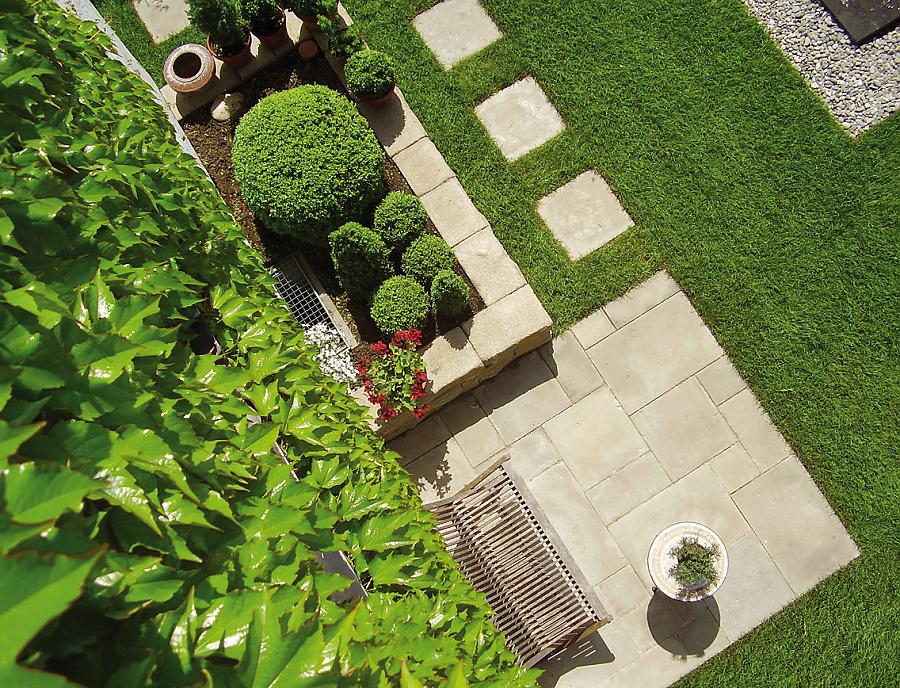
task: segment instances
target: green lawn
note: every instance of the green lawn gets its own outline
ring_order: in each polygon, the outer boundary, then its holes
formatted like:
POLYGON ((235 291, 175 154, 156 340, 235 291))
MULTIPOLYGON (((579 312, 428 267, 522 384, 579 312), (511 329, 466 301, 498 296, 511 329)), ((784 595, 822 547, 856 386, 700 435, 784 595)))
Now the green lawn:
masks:
POLYGON ((420 40, 409 20, 433 0, 346 0, 369 43, 395 57, 400 86, 432 138, 530 282, 561 331, 664 266, 679 282, 860 545, 863 557, 680 683, 684 686, 894 686, 900 647, 900 478, 898 418, 900 411, 900 249, 900 118, 896 115, 855 141, 838 125, 739 0, 481 0, 505 37, 446 73, 420 40), (590 167, 601 173, 617 193, 637 226, 579 263, 571 265, 534 210, 537 200, 590 167), (526 74, 535 76, 568 125, 562 135, 513 164, 507 163, 473 114, 473 106, 526 74))

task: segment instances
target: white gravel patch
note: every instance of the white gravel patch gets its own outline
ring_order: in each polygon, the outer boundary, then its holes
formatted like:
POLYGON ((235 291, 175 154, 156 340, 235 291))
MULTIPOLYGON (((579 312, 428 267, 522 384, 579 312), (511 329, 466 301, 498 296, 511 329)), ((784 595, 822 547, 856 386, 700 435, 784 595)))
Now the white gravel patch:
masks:
POLYGON ((815 0, 744 0, 751 14, 760 21, 793 64, 822 99, 833 115, 853 136, 857 136, 900 109, 900 27, 861 46, 856 46, 827 9, 815 0))

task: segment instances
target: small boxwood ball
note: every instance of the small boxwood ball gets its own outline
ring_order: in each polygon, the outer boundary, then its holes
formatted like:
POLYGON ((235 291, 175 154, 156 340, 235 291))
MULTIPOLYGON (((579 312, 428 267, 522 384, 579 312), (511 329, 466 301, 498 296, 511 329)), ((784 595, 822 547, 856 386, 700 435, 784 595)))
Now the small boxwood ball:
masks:
POLYGON ((461 277, 451 270, 440 270, 433 279, 431 287, 431 297, 434 308, 438 314, 453 315, 459 313, 467 306, 470 293, 469 287, 461 277))
POLYGON ((345 72, 348 88, 362 98, 368 100, 376 100, 388 94, 394 83, 394 65, 388 56, 381 52, 373 50, 362 50, 351 55, 347 60, 345 67, 345 72))
POLYGON ((331 247, 331 254, 337 276, 341 285, 350 296, 367 301, 381 283, 394 273, 390 260, 390 251, 376 232, 357 223, 353 222, 344 225, 328 236, 331 247))
POLYGON ((370 312, 375 324, 385 336, 393 336, 398 330, 421 329, 425 326, 429 312, 428 297, 423 287, 415 280, 402 276, 394 276, 385 281, 378 289, 373 298, 370 312))
POLYGON ((442 238, 432 235, 423 235, 416 239, 404 253, 401 260, 401 265, 403 273, 419 282, 424 286, 429 287, 436 274, 442 270, 450 270, 455 262, 455 256, 451 248, 442 238))
POLYGON ((374 228, 381 236, 385 243, 394 248, 405 247, 422 234, 428 228, 428 214, 418 197, 398 191, 389 193, 376 209, 374 217, 374 228))

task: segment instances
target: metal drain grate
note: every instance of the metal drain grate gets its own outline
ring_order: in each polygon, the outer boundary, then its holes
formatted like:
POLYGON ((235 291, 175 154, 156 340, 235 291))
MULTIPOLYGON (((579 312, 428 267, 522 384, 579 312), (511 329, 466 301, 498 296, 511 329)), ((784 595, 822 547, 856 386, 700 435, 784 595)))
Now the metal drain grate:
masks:
POLYGON ((302 267, 294 255, 290 255, 269 269, 276 281, 276 289, 297 321, 305 328, 324 323, 333 329, 337 331, 346 345, 346 340, 340 328, 336 327, 325 307, 302 267))

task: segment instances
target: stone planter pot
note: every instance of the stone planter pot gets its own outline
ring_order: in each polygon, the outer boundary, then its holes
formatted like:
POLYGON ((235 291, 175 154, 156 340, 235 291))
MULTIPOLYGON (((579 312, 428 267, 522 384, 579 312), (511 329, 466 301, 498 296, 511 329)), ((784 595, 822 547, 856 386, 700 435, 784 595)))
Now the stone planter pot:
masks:
POLYGON ((211 54, 228 66, 234 69, 239 69, 245 66, 249 61, 251 57, 250 45, 251 43, 251 35, 248 28, 246 38, 243 50, 236 55, 228 57, 223 57, 217 54, 208 36, 207 41, 207 46, 211 54))
POLYGON ((179 93, 197 93, 202 91, 208 86, 215 71, 213 56, 207 49, 198 44, 192 43, 180 46, 171 52, 164 63, 163 75, 166 82, 173 90, 179 93))
POLYGON ((724 544, 717 534, 706 526, 691 522, 683 522, 668 527, 655 537, 648 554, 648 568, 655 587, 661 592, 672 599, 685 602, 696 602, 711 596, 720 588, 725 579, 728 568, 728 556, 724 544), (675 558, 668 553, 684 537, 694 537, 704 547, 719 546, 720 555, 714 564, 719 577, 716 584, 701 583, 690 588, 682 588, 668 572, 677 563, 675 558))
POLYGON ((263 45, 270 49, 273 49, 281 45, 289 39, 286 23, 285 14, 284 10, 279 8, 281 12, 280 28, 274 33, 263 35, 258 31, 253 29, 251 24, 251 32, 261 41, 263 45))
POLYGON ((396 86, 396 81, 395 79, 389 90, 385 95, 380 98, 372 100, 364 98, 358 94, 356 94, 361 103, 376 106, 382 105, 388 102, 393 96, 396 86))

